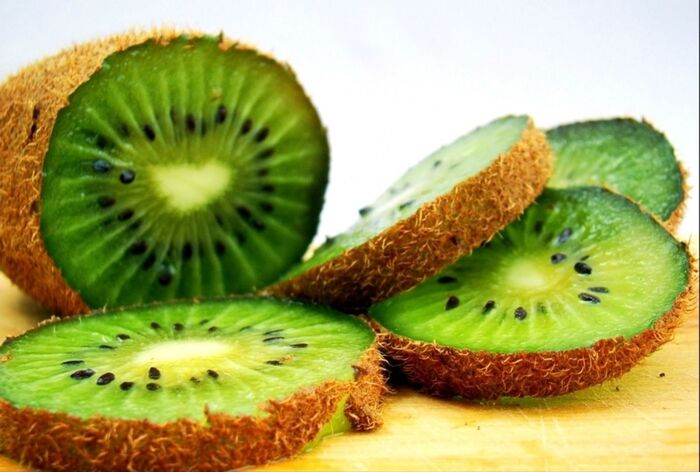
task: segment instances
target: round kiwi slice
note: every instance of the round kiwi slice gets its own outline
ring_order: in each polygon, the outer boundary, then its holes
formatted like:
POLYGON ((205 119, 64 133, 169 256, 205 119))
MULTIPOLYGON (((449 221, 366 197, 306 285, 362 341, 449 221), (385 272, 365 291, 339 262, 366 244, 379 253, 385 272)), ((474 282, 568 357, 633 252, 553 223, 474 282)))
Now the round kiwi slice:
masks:
POLYGON ((252 49, 215 37, 168 33, 130 34, 78 46, 33 65, 8 80, 0 89, 0 153, 7 158, 0 175, 0 194, 4 195, 0 213, 0 266, 17 284, 49 308, 65 313, 85 312, 90 307, 129 305, 151 301, 249 292, 267 285, 300 260, 316 230, 328 173, 328 145, 324 129, 315 110, 289 68, 252 49))
POLYGON ((546 139, 527 116, 506 116, 479 128, 438 150, 409 170, 371 205, 360 210, 360 219, 347 231, 328 241, 316 251, 310 259, 294 269, 280 282, 267 291, 272 294, 320 302, 352 312, 360 312, 371 304, 415 285, 461 255, 469 252, 519 215, 543 189, 551 170, 551 157, 546 139))
POLYGON ((629 197, 664 222, 673 230, 681 222, 686 192, 683 170, 676 158, 672 145, 663 134, 655 129, 648 122, 625 118, 612 119, 574 123, 560 126, 548 131, 547 135, 556 158, 553 177, 547 185, 556 188, 585 185, 604 186, 629 197))
POLYGON ((9 455, 41 470, 227 470, 284 458, 302 450, 319 434, 337 433, 352 427, 367 429, 377 423, 376 413, 384 386, 373 331, 362 321, 325 308, 267 299, 243 298, 190 304, 167 304, 78 317, 48 324, 0 346, 0 446, 9 455))
POLYGON ((597 187, 546 190, 522 218, 497 235, 491 242, 410 291, 373 306, 369 312, 382 331, 382 340, 389 356, 397 361, 410 379, 434 394, 490 398, 502 396, 544 396, 568 393, 621 375, 670 338, 683 312, 693 309, 696 298, 696 269, 686 247, 671 236, 657 220, 626 198, 597 187))

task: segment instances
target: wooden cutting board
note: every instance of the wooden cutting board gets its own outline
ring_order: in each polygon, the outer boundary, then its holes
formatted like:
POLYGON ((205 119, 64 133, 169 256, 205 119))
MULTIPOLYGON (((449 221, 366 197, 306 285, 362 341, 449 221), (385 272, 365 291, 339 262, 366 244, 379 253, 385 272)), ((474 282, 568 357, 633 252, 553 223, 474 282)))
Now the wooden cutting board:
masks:
MULTIPOLYGON (((696 312, 678 331, 675 339, 621 379, 566 396, 547 399, 510 399, 482 404, 469 402, 440 400, 424 396, 406 387, 400 387, 387 401, 384 414, 385 425, 373 433, 353 433, 327 439, 314 450, 295 459, 268 466, 260 470, 591 470, 698 470, 699 453, 698 318, 696 312)), ((40 321, 46 314, 0 275, 0 340, 9 335, 17 335, 40 321)), ((0 455, 0 471, 27 471, 0 455)))

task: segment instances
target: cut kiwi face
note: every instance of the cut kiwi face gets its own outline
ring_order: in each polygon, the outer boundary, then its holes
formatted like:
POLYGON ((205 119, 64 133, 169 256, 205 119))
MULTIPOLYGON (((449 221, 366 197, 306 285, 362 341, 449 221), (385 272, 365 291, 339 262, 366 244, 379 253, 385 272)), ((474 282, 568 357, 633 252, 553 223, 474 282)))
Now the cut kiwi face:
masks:
POLYGON ((411 379, 432 393, 470 397, 537 396, 562 394, 621 375, 669 338, 681 314, 692 306, 695 270, 686 247, 671 236, 657 221, 628 199, 600 188, 585 187, 559 190, 549 189, 523 215, 488 243, 414 289, 371 307, 370 315, 380 325, 389 356, 396 359, 411 379))
POLYGON ((414 285, 487 239, 521 213, 541 191, 550 172, 550 154, 546 141, 527 116, 506 116, 479 128, 432 154, 408 171, 372 204, 360 210, 360 219, 347 231, 329 240, 315 251, 311 258, 288 273, 283 280, 269 289, 268 293, 321 302, 350 311, 361 311, 371 304, 414 285))
POLYGON ((362 321, 324 308, 266 299, 244 298, 235 300, 205 302, 198 304, 167 304, 75 318, 45 325, 0 347, 0 415, 3 425, 0 442, 5 451, 37 468, 87 470, 91 460, 102 470, 126 470, 128 465, 136 469, 183 470, 203 461, 214 471, 275 460, 301 451, 323 430, 324 434, 343 432, 358 417, 355 410, 368 411, 367 405, 356 405, 359 390, 365 391, 382 382, 373 331, 362 321), (50 442, 41 439, 42 431, 57 431, 57 425, 65 425, 50 442), (118 450, 115 457, 97 458, 99 450, 118 450), (26 426, 28 419, 37 425, 30 440, 26 426), (127 441, 126 432, 135 438, 145 434, 143 442, 127 441), (177 452, 172 464, 163 462, 177 452), (86 434, 94 439, 89 443, 83 440, 86 434))
POLYGON ((669 222, 673 228, 681 221, 685 193, 683 172, 668 139, 647 122, 624 118, 617 118, 568 124, 549 130, 547 136, 556 157, 555 171, 547 186, 558 188, 586 185, 604 186, 629 197, 661 220, 669 222))
MULTIPOLYGON (((325 131, 311 102, 288 67, 252 49, 227 42, 221 37, 174 35, 166 38, 112 38, 106 44, 80 45, 65 61, 87 62, 97 70, 76 80, 77 66, 54 79, 78 81, 61 104, 37 103, 38 121, 48 115, 49 123, 34 122, 34 145, 45 144, 43 160, 33 163, 41 174, 40 199, 30 205, 39 215, 38 241, 44 245, 25 255, 10 251, 4 264, 9 275, 52 309, 68 313, 106 306, 132 305, 151 301, 245 293, 264 287, 300 260, 316 230, 327 179, 329 151, 325 131), (45 253, 53 267, 37 262, 45 253), (102 58, 94 50, 115 49, 102 58)), ((29 69, 4 86, 9 89, 20 79, 38 81, 36 68, 29 69)), ((54 68, 51 57, 40 70, 54 68)), ((25 223, 30 232, 34 219, 25 223)))

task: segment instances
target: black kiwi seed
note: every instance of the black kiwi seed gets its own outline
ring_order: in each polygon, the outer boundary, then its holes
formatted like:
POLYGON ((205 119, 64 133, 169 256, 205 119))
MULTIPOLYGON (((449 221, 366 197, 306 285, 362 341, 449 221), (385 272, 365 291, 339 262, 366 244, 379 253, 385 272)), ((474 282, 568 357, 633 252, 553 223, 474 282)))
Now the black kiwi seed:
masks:
POLYGON ((566 227, 561 233, 558 238, 558 243, 563 243, 570 239, 570 238, 572 234, 572 230, 570 227, 566 227))
POLYGON ((266 213, 271 213, 274 211, 274 207, 271 203, 267 202, 263 202, 260 204, 260 208, 266 213))
POLYGON ((119 178, 121 183, 125 184, 129 184, 132 183, 135 179, 135 173, 133 170, 127 169, 122 171, 119 178))
POLYGON ((107 139, 103 136, 102 135, 98 135, 96 139, 96 144, 99 149, 104 149, 107 147, 108 143, 107 139))
POLYGON ((207 369, 207 375, 212 378, 215 379, 217 379, 219 376, 218 372, 217 372, 214 370, 209 369, 208 371, 207 369))
POLYGON ((147 124, 143 126, 143 131, 148 140, 153 141, 155 140, 156 136, 154 129, 149 125, 147 124))
POLYGON ((514 313, 516 319, 520 320, 524 320, 525 319, 527 315, 527 311, 522 307, 517 307, 514 313))
POLYGON ((265 230, 266 227, 264 223, 256 219, 252 219, 250 222, 254 229, 261 231, 265 230))
POLYGON ((169 285, 173 279, 173 274, 171 266, 165 266, 160 269, 158 274, 157 279, 160 285, 165 286, 169 285))
POLYGON ((212 333, 218 331, 219 329, 219 328, 215 326, 211 326, 213 327, 208 328, 208 332, 212 333))
POLYGON ((116 348, 110 345, 108 345, 104 344, 99 346, 99 349, 108 350, 113 350, 116 348))
POLYGON ((254 138, 256 142, 260 143, 264 141, 267 137, 269 133, 269 129, 267 128, 262 128, 256 133, 255 138, 254 138))
POLYGON ((542 232, 544 224, 542 221, 536 221, 533 227, 534 231, 536 234, 540 234, 542 232))
POLYGON ((141 226, 141 220, 137 220, 130 224, 130 225, 128 229, 132 231, 136 230, 137 229, 141 226))
POLYGON ((108 208, 114 205, 116 202, 115 198, 107 196, 102 196, 98 198, 97 202, 100 207, 104 208, 108 208))
POLYGON ((433 169, 434 169, 440 166, 441 165, 441 161, 440 160, 436 160, 433 164, 433 169))
POLYGON ((193 252, 192 245, 190 242, 186 242, 183 247, 182 252, 182 256, 184 260, 188 260, 192 258, 193 252))
POLYGON ((460 302, 459 298, 455 296, 450 296, 447 300, 446 304, 445 305, 445 311, 450 310, 455 308, 459 306, 460 302))
POLYGON ((597 296, 583 292, 578 295, 578 298, 583 301, 589 303, 594 304, 598 304, 602 301, 597 296))
POLYGON ((609 293, 609 289, 607 287, 597 286, 595 287, 589 287, 589 290, 596 293, 609 293))
POLYGON ((367 206, 369 207, 364 207, 359 209, 358 212, 361 217, 363 217, 370 213, 372 211, 372 207, 371 207, 367 206))
POLYGON ((537 308, 538 312, 544 314, 547 312, 546 306, 542 303, 538 303, 537 308))
POLYGON ((126 221, 130 219, 134 214, 134 210, 127 209, 119 214, 116 218, 120 221, 126 221))
POLYGON ((304 348, 308 347, 308 343, 294 343, 296 344, 291 344, 290 347, 295 348, 304 348))
POLYGON ((282 336, 271 336, 273 337, 268 337, 263 339, 263 342, 271 342, 284 339, 284 337, 282 336))
POLYGON ((284 331, 284 329, 276 329, 272 330, 269 330, 263 333, 264 336, 274 335, 280 333, 284 331))
POLYGON ((252 213, 251 212, 247 207, 240 206, 236 208, 236 209, 241 218, 247 221, 248 220, 252 217, 252 213))
POLYGON ((485 304, 482 309, 482 314, 486 314, 493 310, 495 308, 496 304, 494 300, 488 300, 485 304))
POLYGON ((250 119, 246 119, 242 125, 241 129, 241 133, 244 135, 248 133, 252 128, 252 122, 250 119))
POLYGON ((102 375, 97 379, 96 384, 100 386, 103 386, 108 384, 115 380, 115 376, 113 373, 109 372, 102 375))
POLYGON ((554 253, 550 258, 552 264, 557 264, 561 262, 567 258, 566 254, 560 253, 554 253))
POLYGON ((191 382, 195 384, 199 384, 200 382, 200 380, 199 379, 195 377, 191 377, 190 380, 191 382))
POLYGON ((126 381, 128 382, 122 382, 120 385, 120 389, 123 391, 127 391, 131 389, 134 385, 134 383, 132 382, 126 381))
POLYGON ((61 363, 61 365, 67 366, 71 366, 80 365, 84 363, 84 361, 82 360, 69 360, 61 363))
POLYGON ((585 261, 589 259, 590 255, 585 255, 578 260, 584 262, 585 261))
POLYGON ((160 385, 156 383, 148 383, 146 386, 146 388, 150 391, 156 391, 160 389, 160 385))
POLYGON ((267 364, 275 366, 279 366, 282 365, 282 362, 278 360, 270 360, 266 361, 267 364))
POLYGON ((106 161, 102 159, 98 159, 93 162, 92 167, 93 171, 99 173, 106 173, 110 171, 111 169, 111 165, 106 161))
POLYGON ((183 324, 178 322, 173 325, 174 330, 177 331, 182 331, 184 329, 184 325, 183 324))
POLYGON ((186 117, 185 122, 187 130, 191 133, 195 131, 196 127, 196 121, 193 115, 193 114, 190 113, 186 115, 186 117))
POLYGON ((143 254, 147 251, 148 247, 148 245, 146 241, 141 240, 134 243, 130 246, 128 251, 132 255, 139 255, 143 254))
POLYGON ((220 105, 217 110, 216 112, 215 119, 216 123, 220 124, 224 122, 226 120, 227 114, 227 110, 225 106, 224 105, 220 105))
POLYGON ((209 321, 208 319, 204 319, 199 322, 200 327, 201 326, 202 326, 208 323, 209 321))
POLYGON ((160 324, 156 322, 151 322, 150 325, 151 328, 155 330, 160 329, 160 324))
POLYGON ((161 378, 161 373, 158 368, 154 367, 150 367, 148 371, 148 377, 153 380, 157 380, 161 378))
POLYGON ((448 284, 452 283, 457 282, 457 279, 455 277, 449 276, 442 276, 438 278, 437 281, 440 284, 448 284))
POLYGON ((122 341, 127 340, 132 338, 129 335, 125 334, 117 334, 117 339, 122 341))
POLYGON ((261 177, 263 177, 269 175, 270 171, 268 168, 262 168, 257 171, 257 175, 261 177))
POLYGON ((414 200, 410 200, 403 203, 402 203, 398 206, 398 210, 401 211, 411 206, 414 202, 414 200))
POLYGON ((215 252, 220 256, 224 255, 226 251, 226 247, 224 243, 221 241, 216 241, 215 244, 215 252))
POLYGON ((261 190, 266 193, 274 193, 275 189, 274 185, 268 184, 266 184, 261 186, 261 190))
POLYGON ((73 372, 70 376, 70 377, 77 380, 81 380, 89 378, 93 376, 95 372, 91 369, 82 369, 84 370, 80 370, 73 372))
POLYGON ((584 262, 577 262, 574 266, 574 270, 578 273, 584 275, 589 275, 592 273, 592 269, 589 265, 584 262))
POLYGON ((256 159, 261 160, 267 159, 267 158, 271 157, 274 153, 274 148, 268 148, 263 150, 256 155, 256 159))
POLYGON ((151 268, 155 263, 156 261, 156 257, 155 253, 151 253, 144 261, 141 267, 142 267, 143 270, 147 270, 151 268))

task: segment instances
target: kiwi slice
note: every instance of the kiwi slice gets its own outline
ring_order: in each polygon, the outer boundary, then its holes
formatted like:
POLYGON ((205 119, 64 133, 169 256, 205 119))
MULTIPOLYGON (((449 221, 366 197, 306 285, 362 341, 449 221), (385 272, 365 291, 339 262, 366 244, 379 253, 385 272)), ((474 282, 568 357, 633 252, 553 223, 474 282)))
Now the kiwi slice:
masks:
POLYGON ((66 313, 85 312, 90 307, 129 305, 152 301, 251 292, 279 278, 291 266, 300 260, 316 230, 328 173, 328 144, 319 117, 289 68, 250 48, 216 37, 162 33, 154 35, 135 34, 84 44, 27 68, 0 88, 3 121, 0 130, 0 152, 8 158, 0 178, 0 189, 7 197, 0 213, 1 239, 9 245, 0 257, 0 266, 19 285, 50 308, 66 313), (15 106, 20 98, 30 109, 15 106))
POLYGON ((45 325, 0 346, 0 445, 7 454, 29 465, 45 470, 224 470, 281 459, 300 451, 323 430, 323 434, 338 433, 354 425, 361 429, 373 425, 366 413, 376 411, 384 384, 372 330, 362 321, 325 308, 269 299, 243 298, 194 304, 166 304, 78 317, 45 325))
POLYGON ((677 160, 672 146, 664 135, 647 122, 624 118, 582 122, 563 125, 548 131, 547 135, 556 157, 555 171, 547 186, 559 188, 572 186, 589 185, 604 186, 629 197, 674 229, 681 221, 685 196, 684 172, 677 160))
POLYGON ((506 116, 479 128, 438 150, 410 169, 372 204, 360 210, 360 219, 347 231, 329 240, 315 252, 311 258, 291 271, 283 280, 269 289, 268 293, 329 304, 347 311, 360 312, 371 304, 413 286, 489 238, 524 210, 542 190, 551 170, 551 158, 546 139, 527 116, 506 116))
POLYGON ((431 393, 469 397, 544 396, 567 393, 623 374, 669 339, 684 312, 694 309, 697 271, 686 247, 671 236, 657 220, 623 197, 598 187, 584 187, 568 189, 547 189, 521 219, 508 226, 489 243, 412 290, 371 307, 370 313, 383 332, 382 339, 390 357, 396 360, 411 379, 431 393))

